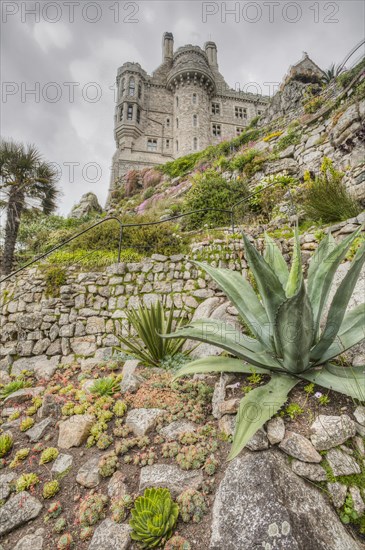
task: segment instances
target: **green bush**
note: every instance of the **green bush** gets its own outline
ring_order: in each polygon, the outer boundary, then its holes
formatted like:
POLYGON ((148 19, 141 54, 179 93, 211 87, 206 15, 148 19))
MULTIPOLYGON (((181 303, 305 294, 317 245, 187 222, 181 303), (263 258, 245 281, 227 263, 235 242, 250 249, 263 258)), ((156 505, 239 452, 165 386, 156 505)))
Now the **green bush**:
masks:
POLYGON ((199 153, 195 153, 185 156, 179 158, 175 160, 159 166, 158 168, 162 173, 167 175, 171 178, 179 177, 184 175, 191 171, 194 167, 199 159, 201 158, 202 154, 200 151, 199 153))
POLYGON ((91 386, 90 391, 91 393, 100 395, 101 396, 111 396, 118 391, 119 387, 119 382, 117 379, 110 377, 106 377, 95 380, 94 384, 91 386))
POLYGON ((332 161, 328 158, 325 158, 321 167, 320 173, 313 181, 308 172, 305 176, 306 188, 303 205, 306 216, 310 219, 315 220, 321 219, 323 223, 329 223, 341 221, 357 216, 361 210, 358 202, 349 194, 343 181, 344 174, 334 169, 332 161))
POLYGON ((354 68, 341 74, 337 77, 337 80, 343 88, 347 88, 347 87, 355 77, 358 74, 364 69, 365 69, 365 58, 363 58, 354 68))
POLYGON ((295 145, 300 143, 301 137, 301 135, 297 127, 296 129, 294 129, 288 130, 288 133, 279 139, 275 147, 275 152, 279 152, 284 150, 291 145, 295 145))
POLYGON ((0 458, 4 457, 12 448, 13 444, 13 438, 11 434, 9 433, 5 433, 0 435, 0 458))
POLYGON ((46 282, 46 297, 55 297, 59 295, 60 291, 60 287, 66 284, 67 280, 67 276, 66 272, 64 268, 59 266, 50 266, 43 269, 45 284, 46 282))
POLYGON ((258 152, 253 149, 251 149, 243 153, 234 157, 230 163, 231 170, 244 171, 247 177, 250 177, 262 163, 262 159, 258 159, 258 152))
MULTIPOLYGON (((230 209, 233 204, 246 197, 248 194, 247 184, 241 180, 230 181, 228 182, 213 170, 209 170, 204 173, 195 175, 192 187, 187 194, 184 203, 184 212, 195 210, 206 209, 230 209)), ((230 213, 215 211, 208 211, 194 214, 186 218, 184 222, 188 230, 201 228, 206 224, 213 226, 226 225, 230 223, 230 213)))
POLYGON ((27 386, 26 382, 23 380, 15 380, 10 382, 4 386, 3 387, 0 392, 0 398, 4 399, 10 395, 11 394, 27 386))

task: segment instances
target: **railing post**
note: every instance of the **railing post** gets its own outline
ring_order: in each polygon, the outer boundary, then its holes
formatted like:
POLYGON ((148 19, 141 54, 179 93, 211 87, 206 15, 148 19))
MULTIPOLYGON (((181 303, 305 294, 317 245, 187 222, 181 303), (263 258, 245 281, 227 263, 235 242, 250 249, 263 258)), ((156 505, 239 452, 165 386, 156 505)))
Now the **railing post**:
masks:
POLYGON ((122 244, 123 232, 123 225, 124 224, 120 223, 119 241, 118 248, 118 263, 120 263, 121 251, 122 244))

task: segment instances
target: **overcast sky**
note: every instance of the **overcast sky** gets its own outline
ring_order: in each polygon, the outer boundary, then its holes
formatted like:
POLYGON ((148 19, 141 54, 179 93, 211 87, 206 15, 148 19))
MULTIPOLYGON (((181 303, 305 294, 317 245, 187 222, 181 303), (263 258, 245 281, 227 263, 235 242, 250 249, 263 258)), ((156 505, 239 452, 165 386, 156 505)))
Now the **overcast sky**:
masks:
POLYGON ((364 2, 348 0, 337 2, 320 1, 280 2, 276 1, 212 2, 167 0, 163 1, 52 1, 31 2, 2 0, 2 36, 1 40, 2 70, 1 133, 4 137, 36 144, 47 160, 57 163, 61 170, 59 184, 62 189, 59 212, 66 215, 84 192, 94 191, 104 206, 108 190, 111 160, 115 147, 113 135, 114 85, 117 68, 127 61, 137 61, 149 74, 161 63, 161 44, 163 31, 173 32, 176 48, 189 43, 202 46, 207 39, 217 42, 219 67, 227 82, 234 88, 238 82, 241 88, 252 82, 257 83, 266 95, 269 91, 268 83, 281 81, 289 66, 297 62, 305 50, 321 68, 326 69, 333 62, 340 62, 351 48, 364 37, 364 2))

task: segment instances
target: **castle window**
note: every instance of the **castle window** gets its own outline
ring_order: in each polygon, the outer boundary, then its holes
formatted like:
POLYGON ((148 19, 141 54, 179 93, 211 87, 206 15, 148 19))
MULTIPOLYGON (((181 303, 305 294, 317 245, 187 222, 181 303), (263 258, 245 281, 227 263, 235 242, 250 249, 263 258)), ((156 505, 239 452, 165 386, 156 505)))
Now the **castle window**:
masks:
POLYGON ((262 111, 260 110, 258 110, 258 115, 261 115, 262 113, 262 111))
POLYGON ((179 99, 180 98, 176 97, 176 107, 180 106, 179 105, 179 99))
POLYGON ((176 150, 178 153, 179 149, 179 143, 177 139, 176 141, 176 150))
POLYGON ((193 127, 197 127, 198 125, 198 118, 196 114, 194 114, 193 117, 193 127))
POLYGON ((121 96, 123 96, 125 91, 125 78, 122 78, 121 83, 121 96))
POLYGON ((220 113, 220 104, 218 103, 212 103, 212 114, 217 115, 221 114, 220 113))
POLYGON ((241 127, 236 127, 236 135, 238 136, 243 132, 243 128, 241 127))
POLYGON ((140 99, 142 96, 142 86, 140 83, 138 86, 138 98, 140 99))
POLYGON ((127 110, 127 120, 129 120, 129 121, 133 120, 133 105, 130 105, 129 103, 127 110))
POLYGON ((148 139, 147 142, 147 150, 151 152, 156 152, 157 150, 157 140, 155 139, 148 139))
POLYGON ((168 117, 166 120, 166 127, 170 127, 170 120, 168 117))
POLYGON ((123 105, 121 105, 119 111, 119 121, 122 121, 123 119, 123 105))
POLYGON ((193 149, 195 152, 198 148, 198 139, 195 137, 194 136, 193 143, 193 149))
POLYGON ((194 93, 192 95, 192 103, 195 104, 197 103, 197 95, 198 94, 194 93))
POLYGON ((136 120, 138 124, 140 123, 141 113, 140 108, 137 108, 137 111, 136 120))
POLYGON ((170 148, 170 140, 168 139, 166 139, 166 148, 170 148))
POLYGON ((236 105, 235 110, 235 118, 242 119, 247 118, 247 110, 246 108, 238 107, 236 105))
POLYGON ((212 130, 213 136, 217 137, 221 136, 221 125, 217 124, 213 124, 212 126, 212 130))
POLYGON ((130 77, 129 82, 129 96, 134 96, 135 94, 135 82, 134 77, 130 77))
POLYGON ((176 118, 176 128, 179 128, 179 120, 180 119, 176 118))

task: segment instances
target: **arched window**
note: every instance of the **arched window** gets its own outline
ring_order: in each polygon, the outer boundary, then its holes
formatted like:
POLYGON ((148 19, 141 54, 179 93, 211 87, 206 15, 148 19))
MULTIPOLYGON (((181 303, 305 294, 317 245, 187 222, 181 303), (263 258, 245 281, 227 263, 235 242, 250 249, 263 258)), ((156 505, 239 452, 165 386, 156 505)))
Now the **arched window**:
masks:
POLYGON ((130 77, 129 82, 129 96, 134 96, 135 94, 135 82, 134 77, 130 77))
POLYGON ((123 103, 120 107, 119 112, 119 121, 122 121, 123 119, 123 103))
POLYGON ((170 127, 170 118, 167 118, 166 121, 166 127, 170 127))
POLYGON ((194 114, 193 117, 193 127, 197 127, 198 125, 198 118, 196 114, 194 114))
POLYGON ((123 96, 125 91, 125 78, 122 78, 120 88, 120 92, 121 96, 123 96))
POLYGON ((176 141, 176 150, 178 153, 179 149, 179 143, 177 139, 176 141))
POLYGON ((140 122, 141 112, 139 106, 137 109, 136 120, 139 125, 140 122))
POLYGON ((127 108, 127 119, 128 121, 132 121, 133 119, 133 105, 129 104, 127 108))
POLYGON ((180 98, 176 97, 176 107, 180 106, 179 105, 179 99, 180 98))
POLYGON ((194 137, 193 142, 193 149, 195 152, 198 148, 198 138, 196 137, 194 137))
POLYGON ((197 95, 198 94, 194 93, 192 95, 192 103, 195 104, 197 103, 197 95))
POLYGON ((142 86, 140 83, 138 86, 138 98, 141 99, 142 95, 142 86))

